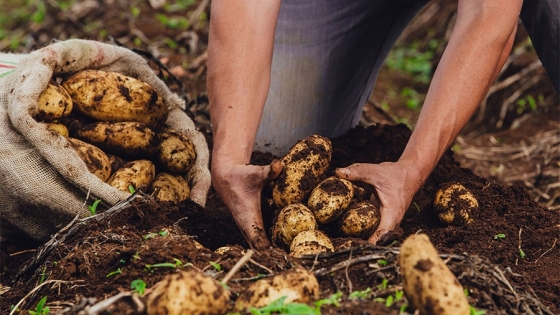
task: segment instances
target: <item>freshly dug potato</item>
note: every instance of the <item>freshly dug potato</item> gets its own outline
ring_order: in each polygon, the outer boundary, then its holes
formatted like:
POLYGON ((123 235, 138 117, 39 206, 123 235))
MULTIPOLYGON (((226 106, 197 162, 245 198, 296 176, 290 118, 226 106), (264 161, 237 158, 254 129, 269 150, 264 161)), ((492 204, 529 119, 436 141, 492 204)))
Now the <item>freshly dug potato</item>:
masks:
POLYGON ((190 194, 190 187, 188 183, 181 175, 177 175, 168 173, 159 173, 155 178, 152 183, 151 187, 150 192, 153 196, 155 200, 169 202, 178 203, 185 200, 189 198, 190 194))
POLYGON ((231 251, 236 251, 243 255, 246 253, 244 248, 239 245, 227 245, 218 248, 213 252, 219 255, 223 255, 231 251))
POLYGON ((103 181, 107 181, 111 174, 111 168, 109 159, 105 153, 100 149, 95 146, 77 139, 73 138, 66 138, 71 146, 78 154, 85 163, 89 171, 98 177, 103 181))
POLYGON ((147 315, 182 315, 186 314, 197 315, 221 315, 226 313, 228 309, 230 297, 230 293, 217 281, 211 277, 190 269, 189 271, 179 271, 167 276, 155 286, 154 290, 149 295, 147 299, 147 315))
POLYGON ((160 142, 159 135, 145 124, 137 122, 117 122, 113 123, 107 122, 97 122, 87 125, 76 131, 74 137, 95 145, 110 153, 122 156, 141 158, 152 156, 158 149, 160 142))
POLYGON ((289 248, 294 237, 299 233, 306 230, 312 230, 317 229, 318 225, 313 213, 304 205, 300 203, 296 203, 288 205, 281 210, 276 218, 275 218, 272 229, 272 240, 275 245, 281 247, 283 246, 289 248))
POLYGON ((322 253, 330 252, 334 252, 334 247, 331 241, 328 236, 319 230, 307 230, 299 233, 294 237, 290 246, 290 255, 297 258, 301 258, 305 255, 314 255, 322 253))
POLYGON ((345 236, 361 238, 366 239, 376 230, 380 222, 381 216, 380 210, 378 208, 368 201, 363 201, 351 204, 342 216, 339 222, 341 234, 345 236))
POLYGON ((404 291, 409 302, 419 311, 421 315, 470 315, 469 305, 462 286, 454 275, 448 268, 440 257, 426 234, 416 234, 408 237, 402 244, 399 259, 400 272, 402 276, 404 291))
POLYGON ((69 132, 67 128, 64 124, 57 122, 45 122, 44 124, 46 125, 48 129, 53 131, 59 134, 64 137, 68 137, 69 136, 69 132))
POLYGON ((319 298, 319 285, 317 280, 313 274, 307 270, 301 267, 295 267, 268 278, 259 280, 250 285, 244 292, 242 292, 236 301, 235 308, 238 312, 253 307, 257 308, 267 306, 272 302, 282 297, 287 297, 284 301, 286 303, 296 302, 301 303, 307 303, 319 298))
POLYGON ((195 162, 196 158, 196 153, 194 145, 191 140, 181 133, 172 129, 167 129, 164 131, 160 132, 159 136, 161 141, 157 155, 158 159, 166 169, 172 172, 181 173, 188 172, 195 162))
POLYGON ((314 214, 319 224, 325 224, 338 219, 353 199, 354 190, 351 182, 337 177, 329 177, 321 182, 312 190, 307 203, 308 207, 314 214))
POLYGON ((441 185, 436 194, 434 201, 434 210, 438 216, 441 222, 452 225, 464 225, 472 222, 472 214, 478 210, 478 202, 471 192, 459 183, 447 183, 442 185, 441 185))
POLYGON ((73 103, 71 98, 67 91, 60 85, 56 82, 51 80, 48 84, 46 88, 39 97, 37 107, 37 112, 33 117, 38 121, 54 121, 70 114, 73 108, 73 103))
POLYGON ((312 135, 296 143, 282 159, 283 169, 279 176, 274 182, 272 194, 274 202, 278 208, 282 208, 289 204, 296 203, 305 203, 305 199, 319 181, 321 176, 327 168, 330 162, 332 154, 332 146, 331 142, 328 138, 317 135, 312 135))
POLYGON ((132 186, 136 192, 136 190, 148 191, 152 182, 155 177, 155 166, 151 161, 143 159, 144 160, 135 160, 129 162, 112 174, 107 183, 113 187, 125 192, 130 192, 129 186, 132 186))
POLYGON ((137 79, 114 72, 107 72, 99 70, 85 70, 76 73, 62 83, 72 99, 77 110, 85 115, 100 121, 115 122, 133 121, 144 123, 154 130, 159 130, 167 120, 168 110, 162 97, 148 84, 137 79))

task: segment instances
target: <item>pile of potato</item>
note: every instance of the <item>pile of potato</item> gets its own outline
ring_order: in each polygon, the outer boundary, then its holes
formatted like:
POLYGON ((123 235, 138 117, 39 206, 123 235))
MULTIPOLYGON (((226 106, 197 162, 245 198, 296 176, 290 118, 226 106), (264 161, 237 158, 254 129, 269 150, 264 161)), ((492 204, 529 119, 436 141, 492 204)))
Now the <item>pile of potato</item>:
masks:
POLYGON ((317 135, 313 135, 296 143, 282 159, 283 170, 274 183, 272 193, 273 201, 279 210, 275 217, 272 229, 272 239, 275 245, 284 248, 289 248, 290 254, 296 257, 334 251, 333 245, 328 235, 320 227, 333 224, 338 227, 338 232, 344 236, 366 238, 374 232, 380 222, 380 213, 378 208, 368 201, 364 200, 360 188, 346 180, 335 177, 326 177, 325 172, 329 166, 332 154, 332 145, 330 139, 317 135))
POLYGON ((70 145, 84 161, 90 171, 106 183, 124 192, 132 192, 138 190, 151 194, 159 201, 179 202, 187 199, 190 194, 190 188, 185 176, 196 161, 196 152, 193 144, 184 134, 164 126, 170 112, 162 97, 148 84, 137 79, 114 72, 108 72, 97 70, 84 70, 62 80, 60 84, 52 80, 39 98, 37 110, 33 117, 38 121, 45 124, 47 128, 65 137, 70 145))

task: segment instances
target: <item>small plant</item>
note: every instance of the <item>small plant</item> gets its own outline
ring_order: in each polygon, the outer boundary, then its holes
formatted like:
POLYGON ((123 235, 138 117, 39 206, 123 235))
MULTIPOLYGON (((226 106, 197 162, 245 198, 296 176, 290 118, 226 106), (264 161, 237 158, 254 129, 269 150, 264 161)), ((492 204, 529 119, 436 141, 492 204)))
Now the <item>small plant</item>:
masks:
POLYGON ((383 259, 379 259, 377 262, 377 266, 378 265, 382 267, 385 267, 387 265, 387 261, 383 259))
POLYGON ((192 265, 191 263, 185 264, 182 263, 179 259, 175 258, 173 263, 168 262, 152 264, 146 264, 145 266, 147 271, 152 271, 152 269, 157 268, 178 268, 187 266, 192 265))
POLYGON ((88 206, 88 209, 92 215, 96 215, 97 209, 98 204, 102 201, 99 199, 97 200, 95 200, 93 204, 88 206))
MULTIPOLYGON (((471 305, 469 305, 469 307, 470 315, 482 315, 486 314, 486 311, 484 310, 478 310, 474 307, 471 305)), ((465 288, 464 291, 465 296, 467 297, 469 296, 469 292, 467 288, 465 288)))
POLYGON ((128 188, 130 193, 133 194, 134 194, 136 190, 135 189, 133 185, 129 185, 128 188))
POLYGON ((351 293, 348 297, 350 299, 364 299, 368 298, 371 293, 371 288, 368 287, 367 289, 360 291, 355 291, 351 293))
POLYGON ((382 281, 382 283, 376 287, 380 290, 383 290, 387 288, 388 282, 388 281, 385 277, 382 281))
POLYGON ((146 283, 141 279, 136 279, 131 282, 131 289, 132 289, 139 294, 142 295, 144 294, 146 286, 146 283))
POLYGON ((44 315, 49 314, 50 310, 50 308, 46 306, 45 305, 47 300, 47 296, 44 296, 37 304, 35 308, 35 310, 29 310, 29 314, 32 315, 44 315))
POLYGON ((217 271, 221 271, 222 270, 222 266, 218 263, 211 261, 209 261, 209 264, 213 266, 217 271))
POLYGON ((494 236, 493 238, 496 239, 505 239, 505 234, 501 233, 495 235, 494 236))
POLYGON ((520 248, 519 249, 519 255, 521 259, 524 259, 526 255, 525 255, 524 251, 520 248))
POLYGON ((112 271, 106 275, 107 278, 115 275, 123 273, 122 272, 122 268, 118 268, 117 270, 112 271))

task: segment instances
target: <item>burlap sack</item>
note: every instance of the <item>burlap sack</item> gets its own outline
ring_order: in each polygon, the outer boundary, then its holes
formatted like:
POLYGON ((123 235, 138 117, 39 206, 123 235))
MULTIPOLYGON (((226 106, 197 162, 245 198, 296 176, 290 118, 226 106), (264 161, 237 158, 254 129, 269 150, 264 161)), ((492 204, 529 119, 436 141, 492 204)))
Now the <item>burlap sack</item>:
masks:
POLYGON ((86 69, 98 69, 117 72, 137 78, 151 85, 165 100, 170 112, 167 125, 184 133, 194 142, 197 153, 196 164, 187 176, 192 188, 191 199, 204 207, 210 185, 209 158, 208 147, 203 135, 195 129, 194 123, 184 112, 185 102, 170 90, 157 76, 142 57, 125 48, 88 40, 67 40, 50 45, 26 55, 0 54, 0 240, 19 236, 23 233, 43 242, 76 216, 90 215, 87 205, 91 205, 96 199, 102 199, 101 207, 109 207, 129 196, 105 183, 88 171, 86 165, 68 144, 65 138, 51 132, 32 118, 37 110, 37 99, 55 73, 71 73, 86 69))

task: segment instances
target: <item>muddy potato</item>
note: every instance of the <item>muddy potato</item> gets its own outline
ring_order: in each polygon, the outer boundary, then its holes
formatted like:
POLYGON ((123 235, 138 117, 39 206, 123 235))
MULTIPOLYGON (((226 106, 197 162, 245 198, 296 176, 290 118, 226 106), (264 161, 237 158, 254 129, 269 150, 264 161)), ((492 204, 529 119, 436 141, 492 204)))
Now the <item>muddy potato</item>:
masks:
POLYGON ((136 160, 128 162, 114 173, 111 176, 107 181, 108 184, 124 192, 130 192, 129 186, 132 186, 135 191, 140 190, 147 191, 155 177, 155 166, 151 161, 143 159, 145 160, 136 160))
POLYGON ((53 121, 69 115, 73 108, 73 103, 71 98, 67 91, 60 85, 56 82, 51 80, 44 91, 39 95, 37 106, 37 111, 33 118, 39 121, 53 121))
POLYGON ((97 70, 85 70, 76 73, 62 83, 74 102, 74 107, 83 114, 99 121, 114 122, 134 121, 144 123, 154 130, 159 130, 167 120, 168 110, 162 97, 148 84, 137 79, 114 72, 108 72, 97 70))
POLYGON ((188 172, 195 162, 196 158, 196 153, 194 145, 190 139, 189 139, 183 134, 177 131, 171 129, 167 129, 159 133, 161 141, 157 155, 159 162, 168 170, 172 172, 181 173, 188 172))
POLYGON ((341 234, 348 237, 354 237, 366 239, 377 229, 381 218, 380 210, 378 208, 368 201, 362 201, 350 205, 343 214, 339 222, 341 234))
POLYGON ((282 297, 286 297, 284 303, 290 303, 294 302, 301 303, 308 303, 319 298, 319 285, 317 280, 313 274, 307 270, 301 267, 295 267, 268 278, 259 280, 250 285, 245 291, 240 294, 235 304, 235 308, 238 312, 253 307, 257 308, 267 306, 272 302, 282 297))
POLYGON ((272 193, 274 202, 278 208, 282 208, 289 204, 296 203, 305 203, 305 199, 319 181, 320 177, 326 170, 330 162, 332 154, 332 145, 330 139, 317 135, 312 135, 296 143, 282 159, 283 170, 274 182, 272 193))
POLYGON ((426 234, 416 234, 408 237, 402 244, 399 259, 400 272, 403 280, 403 288, 409 302, 423 315, 470 315, 469 305, 462 286, 440 257, 426 234))
POLYGON ((314 214, 319 224, 325 224, 338 219, 353 199, 354 190, 351 182, 337 177, 329 177, 321 182, 312 190, 307 203, 308 207, 314 214))
POLYGON ((98 177, 103 181, 107 181, 111 174, 111 168, 109 159, 105 153, 100 149, 95 146, 77 139, 71 138, 66 138, 71 146, 78 154, 85 163, 89 171, 98 177))
POLYGON ((229 307, 230 293, 217 281, 211 277, 190 269, 189 271, 179 271, 167 276, 155 286, 153 290, 148 296, 146 304, 148 315, 182 315, 186 314, 195 315, 221 315, 226 313, 229 307))
POLYGON ((109 159, 111 167, 111 174, 112 174, 123 166, 128 162, 122 158, 118 156, 113 154, 107 153, 107 155, 109 159))
POLYGON ((180 175, 173 174, 167 173, 159 173, 155 178, 152 183, 150 191, 155 200, 169 202, 178 203, 185 200, 189 198, 190 194, 190 187, 187 181, 180 175))
POLYGON ((58 122, 44 122, 46 123, 42 123, 50 130, 53 131, 58 134, 64 137, 68 137, 69 136, 69 132, 67 127, 63 124, 58 122))
POLYGON ((442 223, 453 225, 464 225, 473 221, 472 216, 478 209, 478 202, 471 192, 459 183, 447 183, 442 185, 441 185, 436 194, 434 201, 434 210, 442 223))
POLYGON ((145 124, 137 122, 118 122, 114 123, 106 122, 96 122, 86 125, 75 132, 75 137, 87 142, 95 145, 110 153, 117 155, 138 158, 144 158, 153 155, 158 149, 160 142, 159 135, 145 124))
POLYGON ((297 258, 301 258, 305 255, 314 255, 322 253, 332 252, 334 251, 334 247, 331 241, 328 236, 319 230, 307 230, 299 233, 294 237, 290 246, 290 255, 297 258))
POLYGON ((288 205, 281 210, 274 221, 272 229, 272 240, 275 245, 281 247, 289 247, 294 237, 299 233, 306 230, 312 230, 317 229, 318 225, 313 213, 304 205, 300 203, 288 205))

